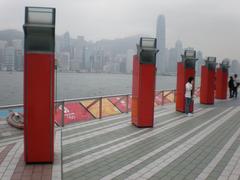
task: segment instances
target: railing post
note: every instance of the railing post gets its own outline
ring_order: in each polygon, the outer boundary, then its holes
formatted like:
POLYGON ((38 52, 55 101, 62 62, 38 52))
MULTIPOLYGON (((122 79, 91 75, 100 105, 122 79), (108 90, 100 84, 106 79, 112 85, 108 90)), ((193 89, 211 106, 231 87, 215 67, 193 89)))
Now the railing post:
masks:
POLYGON ((164 105, 164 91, 162 91, 162 104, 160 105, 164 105))
POLYGON ((174 100, 175 103, 176 101, 176 90, 173 90, 174 100))
POLYGON ((126 113, 130 112, 129 111, 128 108, 129 110, 129 95, 127 93, 126 98, 126 113))
POLYGON ((61 117, 61 124, 63 128, 64 126, 64 105, 65 105, 64 101, 62 101, 61 106, 62 110, 61 117))
POLYGON ((102 117, 102 97, 100 97, 99 100, 99 119, 103 118, 102 117))

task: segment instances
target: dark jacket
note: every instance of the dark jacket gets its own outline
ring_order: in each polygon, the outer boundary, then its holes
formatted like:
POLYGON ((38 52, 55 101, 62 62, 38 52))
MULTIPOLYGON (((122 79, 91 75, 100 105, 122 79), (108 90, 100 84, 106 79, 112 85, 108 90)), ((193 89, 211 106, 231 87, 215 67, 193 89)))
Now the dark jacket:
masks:
POLYGON ((233 79, 230 79, 228 83, 228 85, 230 89, 234 88, 234 83, 233 79))

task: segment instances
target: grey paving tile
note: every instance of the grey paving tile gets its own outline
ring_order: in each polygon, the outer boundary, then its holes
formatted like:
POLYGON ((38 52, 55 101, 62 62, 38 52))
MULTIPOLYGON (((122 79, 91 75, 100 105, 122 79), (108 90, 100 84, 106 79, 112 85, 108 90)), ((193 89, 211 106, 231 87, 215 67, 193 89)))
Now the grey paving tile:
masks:
POLYGON ((188 173, 187 177, 186 175, 184 179, 187 180, 194 180, 196 177, 196 175, 190 173, 189 175, 188 173))
POLYGON ((180 174, 176 175, 173 179, 174 180, 184 180, 185 178, 185 176, 180 174))
POLYGON ((170 176, 165 176, 163 177, 159 177, 159 179, 164 180, 171 180, 173 178, 170 176))
MULTIPOLYGON (((172 140, 189 131, 193 128, 198 126, 209 119, 212 116, 222 111, 224 107, 218 109, 201 116, 203 119, 194 119, 189 122, 184 123, 159 134, 128 147, 118 152, 113 153, 95 161, 82 166, 68 173, 64 173, 64 177, 71 177, 71 174, 75 174, 77 178, 81 176, 91 179, 104 176, 136 160, 146 154, 151 152, 157 148, 162 146, 172 140), (89 171, 85 169, 91 169, 89 171)), ((219 128, 207 138, 206 138, 188 151, 168 166, 151 178, 152 179, 161 177, 166 179, 186 177, 196 177, 199 172, 213 159, 215 155, 221 148, 231 135, 231 130, 234 131, 234 126, 239 127, 238 123, 233 123, 229 121, 224 127, 219 128), (184 167, 184 169, 178 168, 176 167, 184 167)), ((64 156, 86 149, 123 136, 128 133, 135 132, 139 129, 129 127, 109 133, 83 141, 79 143, 70 144, 69 146, 64 146, 64 156)), ((162 156, 188 139, 188 137, 183 140, 171 146, 165 150, 148 159, 131 169, 116 177, 115 179, 124 179, 150 163, 156 159, 162 156)), ((82 155, 74 157, 68 161, 64 161, 64 163, 69 162, 77 158, 83 157, 88 154, 99 151, 114 144, 100 148, 82 155)), ((220 165, 224 166, 230 156, 229 154, 220 165)), ((232 152, 234 152, 233 148, 232 152)))
POLYGON ((217 180, 218 178, 219 177, 209 176, 205 179, 208 180, 217 180))
MULTIPOLYGON (((188 162, 186 158, 181 164, 178 165, 181 166, 179 165, 184 166, 188 167, 186 168, 191 170, 195 169, 190 167, 192 166, 188 166, 187 163, 188 162)), ((214 155, 211 151, 209 154, 210 155, 206 157, 208 158, 205 158, 206 161, 208 162, 212 159, 214 158, 215 154, 214 155)), ((204 158, 204 156, 200 157, 202 156, 199 157, 199 154, 198 156, 194 161, 194 162, 198 161, 197 162, 201 162, 202 158, 203 160, 204 158)), ((203 150, 199 149, 198 150, 193 153, 196 153, 197 154, 203 150)), ((205 166, 201 166, 202 168, 202 169, 206 167, 207 164, 203 165, 205 166)), ((185 175, 187 173, 184 171, 180 172, 185 175)), ((217 153, 217 151, 213 151, 216 153, 217 153)), ((233 127, 235 124, 232 124, 233 127)), ((212 143, 210 140, 210 144, 212 143)), ((227 137, 226 140, 228 140, 227 137)), ((224 144, 223 142, 222 144, 224 144)), ((195 163, 197 164, 199 163, 195 163)), ((164 169, 166 169, 165 167, 164 169)), ((199 166, 198 167, 199 169, 199 166)))

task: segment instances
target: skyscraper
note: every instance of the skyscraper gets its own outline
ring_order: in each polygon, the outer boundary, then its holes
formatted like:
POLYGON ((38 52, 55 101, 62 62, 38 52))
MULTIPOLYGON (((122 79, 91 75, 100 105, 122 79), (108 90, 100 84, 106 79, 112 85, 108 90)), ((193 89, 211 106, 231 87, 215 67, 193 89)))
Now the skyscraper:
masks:
POLYGON ((203 54, 201 51, 197 51, 196 58, 198 59, 196 63, 196 69, 195 67, 196 71, 196 75, 198 76, 201 76, 201 66, 204 65, 204 61, 203 54))
POLYGON ((23 45, 23 41, 20 39, 14 39, 16 40, 12 40, 12 44, 15 49, 15 58, 14 67, 16 71, 23 71, 23 66, 24 62, 23 60, 24 54, 23 45))
POLYGON ((157 48, 159 49, 159 53, 157 55, 156 66, 157 64, 157 70, 158 74, 162 74, 166 73, 166 64, 167 66, 166 57, 166 37, 165 20, 165 16, 163 15, 159 15, 157 21, 157 29, 156 33, 157 43, 157 48))
POLYGON ((7 41, 4 41, 0 40, 0 70, 3 70, 3 65, 5 58, 5 50, 7 43, 7 41))
POLYGON ((175 44, 176 54, 177 58, 176 56, 177 60, 177 62, 176 63, 180 61, 181 61, 181 56, 183 52, 183 45, 181 41, 179 40, 177 40, 175 44))
POLYGON ((69 32, 65 32, 63 36, 63 50, 70 53, 70 33, 69 32))
POLYGON ((128 49, 127 52, 127 64, 126 62, 127 69, 127 73, 132 73, 132 72, 133 66, 132 68, 133 60, 134 53, 135 55, 136 53, 134 50, 130 49, 128 49))
POLYGON ((5 70, 9 71, 13 71, 14 70, 15 54, 15 48, 10 46, 8 47, 6 47, 5 52, 5 60, 3 65, 5 69, 5 70))
POLYGON ((168 58, 166 55, 166 59, 168 59, 168 66, 169 64, 168 70, 171 74, 175 74, 177 70, 177 62, 181 61, 181 55, 183 52, 183 46, 181 41, 179 39, 175 44, 175 48, 171 48, 168 52, 168 58))
POLYGON ((168 72, 175 73, 176 71, 177 57, 177 52, 176 50, 178 49, 174 48, 170 48, 168 54, 169 52, 168 60, 169 64, 168 65, 168 72))

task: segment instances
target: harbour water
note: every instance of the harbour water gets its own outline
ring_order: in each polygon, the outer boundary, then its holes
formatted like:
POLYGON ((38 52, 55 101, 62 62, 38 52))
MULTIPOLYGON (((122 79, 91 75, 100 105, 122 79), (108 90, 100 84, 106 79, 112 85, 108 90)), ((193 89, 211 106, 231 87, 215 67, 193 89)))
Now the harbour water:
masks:
MULTIPOLYGON (((132 74, 114 74, 92 73, 56 73, 56 99, 63 99, 76 98, 97 96, 108 95, 120 94, 124 94, 131 93, 132 81, 132 74)), ((0 105, 4 105, 15 104, 23 103, 23 72, 0 72, 0 105)), ((176 88, 176 76, 157 76, 156 81, 156 90, 172 89, 176 88)), ((198 78, 196 84, 200 84, 198 78)))

